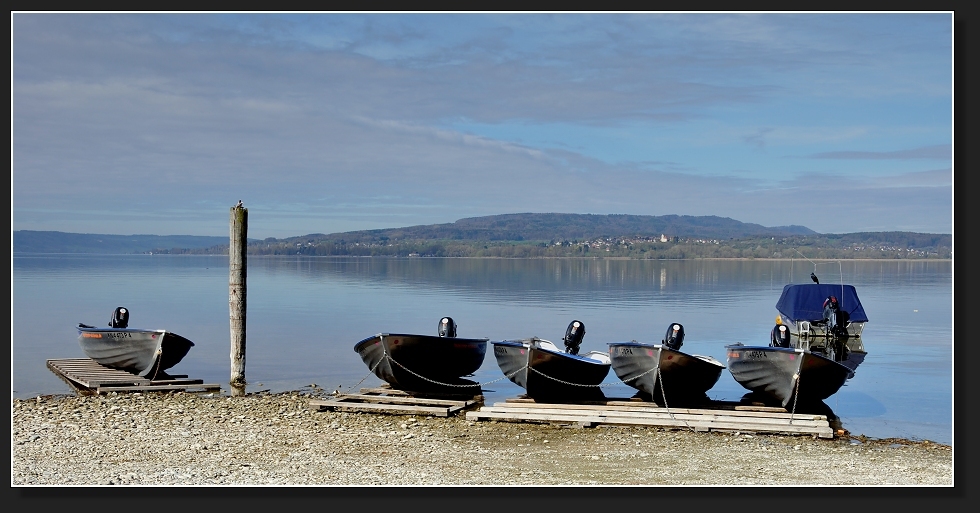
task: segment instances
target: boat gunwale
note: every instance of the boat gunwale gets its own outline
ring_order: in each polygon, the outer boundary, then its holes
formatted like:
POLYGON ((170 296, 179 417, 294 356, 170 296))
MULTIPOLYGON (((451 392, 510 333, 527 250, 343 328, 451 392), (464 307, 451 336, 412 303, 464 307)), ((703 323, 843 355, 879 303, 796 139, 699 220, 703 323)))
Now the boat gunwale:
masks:
MULTIPOLYGON (((611 361, 605 361, 599 360, 582 355, 567 353, 559 349, 554 350, 538 345, 531 345, 531 342, 538 340, 548 342, 554 346, 554 343, 545 339, 541 339, 536 337, 526 339, 497 341, 493 342, 494 345, 503 345, 511 347, 526 347, 530 350, 531 349, 543 351, 549 354, 571 358, 576 361, 589 364, 603 366, 611 366, 611 361)), ((597 353, 604 355, 609 359, 609 354, 601 351, 593 350, 584 354, 597 353)))
POLYGON ((418 337, 451 340, 464 343, 487 343, 491 340, 488 338, 475 338, 453 337, 440 337, 437 335, 427 335, 404 333, 378 333, 378 334, 370 336, 354 344, 354 351, 359 354, 364 345, 374 340, 382 341, 387 337, 418 337))

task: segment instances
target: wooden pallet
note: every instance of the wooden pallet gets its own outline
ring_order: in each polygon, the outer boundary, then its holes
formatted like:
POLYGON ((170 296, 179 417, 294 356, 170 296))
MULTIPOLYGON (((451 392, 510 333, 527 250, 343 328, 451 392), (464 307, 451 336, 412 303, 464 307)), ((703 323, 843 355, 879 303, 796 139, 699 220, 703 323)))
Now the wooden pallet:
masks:
POLYGON ((362 388, 359 394, 338 394, 334 398, 325 400, 311 400, 310 405, 319 411, 330 410, 353 412, 365 412, 399 414, 414 414, 447 417, 483 403, 483 395, 461 394, 431 394, 398 390, 385 387, 377 388, 362 388))
POLYGON ((161 391, 220 390, 220 385, 214 384, 206 384, 200 379, 190 379, 185 375, 170 375, 153 380, 125 371, 104 366, 89 358, 73 358, 69 359, 50 359, 45 362, 50 370, 80 391, 102 394, 112 392, 161 391))
POLYGON ((466 418, 472 420, 486 420, 569 424, 581 427, 593 427, 600 424, 617 425, 653 426, 677 429, 689 429, 702 432, 715 431, 804 435, 813 435, 823 438, 833 438, 834 432, 825 415, 790 413, 781 408, 735 405, 725 405, 719 408, 663 408, 654 403, 623 400, 615 400, 585 404, 562 404, 540 403, 530 400, 518 399, 483 407, 466 413, 466 418))

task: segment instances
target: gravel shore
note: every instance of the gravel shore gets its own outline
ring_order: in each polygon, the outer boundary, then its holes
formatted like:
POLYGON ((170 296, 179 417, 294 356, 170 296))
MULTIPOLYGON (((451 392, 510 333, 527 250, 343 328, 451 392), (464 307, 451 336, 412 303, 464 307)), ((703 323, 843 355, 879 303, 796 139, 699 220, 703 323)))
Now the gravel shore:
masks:
POLYGON ((314 397, 304 393, 260 394, 232 397, 215 394, 154 392, 101 395, 63 395, 12 401, 12 486, 171 485, 199 486, 282 485, 316 486, 405 485, 549 486, 576 485, 756 485, 953 486, 952 447, 930 442, 852 438, 819 439, 807 436, 704 432, 643 427, 601 426, 587 429, 545 424, 466 420, 464 416, 437 417, 318 411, 308 404, 314 397))

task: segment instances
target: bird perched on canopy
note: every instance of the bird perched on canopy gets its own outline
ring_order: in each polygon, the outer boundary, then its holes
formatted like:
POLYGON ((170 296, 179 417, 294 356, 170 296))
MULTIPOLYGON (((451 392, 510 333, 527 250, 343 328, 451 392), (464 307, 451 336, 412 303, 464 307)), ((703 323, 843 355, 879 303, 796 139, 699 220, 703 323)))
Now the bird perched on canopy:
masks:
POLYGON ((812 272, 811 272, 810 276, 813 282, 819 284, 819 281, 816 275, 812 272))

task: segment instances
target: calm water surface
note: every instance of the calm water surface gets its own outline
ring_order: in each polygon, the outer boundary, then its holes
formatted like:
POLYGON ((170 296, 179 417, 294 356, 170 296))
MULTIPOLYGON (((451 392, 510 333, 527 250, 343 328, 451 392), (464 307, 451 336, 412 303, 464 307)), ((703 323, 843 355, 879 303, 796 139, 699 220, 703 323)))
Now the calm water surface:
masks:
MULTIPOLYGON (((328 390, 380 385, 352 349, 356 341, 381 332, 436 334, 438 319, 447 315, 457 320, 458 336, 496 340, 537 336, 559 343, 570 320, 581 319, 587 328, 582 350, 608 350, 607 343, 621 341, 659 342, 670 323, 679 322, 686 328, 684 352, 711 355, 724 363, 726 343, 766 344, 776 315, 775 305, 784 284, 808 282, 815 265, 807 261, 677 261, 456 259, 249 257, 247 281, 246 377, 249 392, 299 390, 314 384, 328 390)), ((113 256, 57 255, 14 255, 13 262, 12 388, 15 399, 74 392, 45 366, 46 359, 85 357, 77 343, 76 324, 106 325, 115 306, 129 307, 132 327, 172 330, 197 344, 171 372, 227 386, 230 375, 230 343, 227 257, 139 255, 113 256)), ((843 281, 855 285, 870 320, 863 335, 868 357, 841 390, 825 402, 852 434, 881 438, 924 439, 949 444, 953 443, 952 263, 948 261, 844 261, 840 264, 819 261, 815 269, 823 284, 843 281)), ((474 379, 482 383, 488 403, 519 395, 524 391, 504 379, 491 350, 474 379)), ((738 401, 747 392, 726 371, 708 395, 713 399, 738 401)), ((629 397, 635 392, 610 373, 603 390, 608 397, 629 397)))

